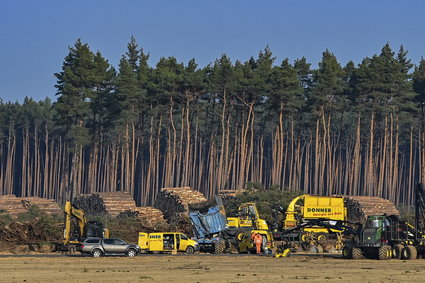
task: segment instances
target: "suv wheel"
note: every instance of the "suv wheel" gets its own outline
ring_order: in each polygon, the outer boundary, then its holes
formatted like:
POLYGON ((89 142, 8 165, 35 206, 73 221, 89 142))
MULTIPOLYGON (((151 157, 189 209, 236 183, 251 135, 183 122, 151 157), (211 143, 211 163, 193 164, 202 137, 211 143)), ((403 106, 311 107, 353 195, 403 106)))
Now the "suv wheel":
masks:
POLYGON ((98 249, 96 249, 92 251, 92 256, 95 257, 101 257, 102 255, 102 251, 98 249))
POLYGON ((137 253, 134 249, 129 249, 127 253, 127 256, 130 257, 134 257, 138 254, 137 253))

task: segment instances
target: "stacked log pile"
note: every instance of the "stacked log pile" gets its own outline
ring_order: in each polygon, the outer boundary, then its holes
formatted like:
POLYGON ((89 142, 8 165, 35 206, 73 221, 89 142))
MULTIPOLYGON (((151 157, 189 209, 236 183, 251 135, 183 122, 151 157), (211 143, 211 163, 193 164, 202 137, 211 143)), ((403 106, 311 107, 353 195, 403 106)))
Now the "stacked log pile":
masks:
POLYGON ((157 227, 162 225, 163 226, 167 224, 163 214, 160 210, 153 207, 146 206, 148 207, 136 207, 136 211, 138 212, 138 217, 142 222, 142 223, 148 227, 152 228, 157 227))
POLYGON ((399 215, 399 212, 393 203, 386 199, 381 198, 377 197, 363 196, 345 196, 345 202, 347 209, 347 215, 348 221, 357 222, 364 222, 369 215, 385 215, 383 214, 392 215, 399 215))
POLYGON ((40 208, 41 211, 50 215, 53 214, 62 214, 63 212, 57 203, 52 199, 48 199, 37 197, 17 197, 14 195, 6 195, 4 196, 0 196, 0 210, 3 210, 13 216, 19 215, 17 214, 27 212, 30 206, 35 205, 40 208))
POLYGON ((120 192, 104 192, 98 193, 101 198, 102 198, 107 212, 112 216, 117 216, 122 212, 129 210, 134 211, 136 210, 136 204, 130 192, 118 191, 120 192))
POLYGON ((155 202, 154 207, 162 211, 165 217, 169 222, 173 222, 186 216, 188 212, 188 204, 200 203, 207 200, 201 192, 194 190, 189 187, 178 187, 176 188, 163 188, 158 194, 155 202))

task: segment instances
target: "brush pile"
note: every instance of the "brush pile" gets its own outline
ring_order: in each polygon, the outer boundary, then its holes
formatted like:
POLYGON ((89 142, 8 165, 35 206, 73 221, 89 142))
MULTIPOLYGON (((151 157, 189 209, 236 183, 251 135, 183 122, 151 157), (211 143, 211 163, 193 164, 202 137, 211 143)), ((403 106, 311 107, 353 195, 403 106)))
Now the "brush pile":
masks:
POLYGON ((163 188, 158 194, 154 206, 156 208, 163 212, 165 218, 171 223, 183 218, 187 218, 188 210, 188 205, 191 204, 205 202, 206 200, 205 196, 201 192, 194 190, 189 187, 178 187, 176 188, 163 188))
POLYGON ((98 195, 100 194, 93 194, 91 195, 80 195, 74 198, 73 202, 72 200, 72 205, 79 209, 83 210, 86 216, 88 215, 95 216, 102 215, 106 213, 106 208, 103 199, 98 195))
POLYGON ((344 197, 347 210, 347 215, 348 221, 357 222, 365 222, 367 216, 372 215, 399 215, 399 212, 393 203, 386 199, 381 198, 377 197, 365 196, 346 196, 344 197))

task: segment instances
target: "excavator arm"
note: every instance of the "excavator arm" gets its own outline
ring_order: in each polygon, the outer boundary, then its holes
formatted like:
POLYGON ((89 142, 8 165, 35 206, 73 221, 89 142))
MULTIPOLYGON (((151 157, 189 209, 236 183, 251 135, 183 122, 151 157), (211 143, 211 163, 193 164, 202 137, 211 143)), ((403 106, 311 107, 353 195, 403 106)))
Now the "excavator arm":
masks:
POLYGON ((68 200, 65 204, 64 213, 65 213, 64 226, 64 245, 66 245, 72 242, 76 242, 76 239, 71 239, 72 235, 71 236, 72 230, 72 220, 73 218, 77 220, 78 225, 79 235, 81 238, 85 233, 85 228, 87 221, 83 210, 78 209, 72 206, 71 202, 68 200))

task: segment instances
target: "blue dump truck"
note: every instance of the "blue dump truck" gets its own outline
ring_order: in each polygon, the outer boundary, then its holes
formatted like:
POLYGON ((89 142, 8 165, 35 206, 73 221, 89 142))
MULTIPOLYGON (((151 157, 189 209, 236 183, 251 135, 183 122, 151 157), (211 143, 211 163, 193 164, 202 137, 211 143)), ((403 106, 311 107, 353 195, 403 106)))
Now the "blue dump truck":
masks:
POLYGON ((215 253, 232 252, 237 246, 236 235, 239 231, 236 229, 227 228, 227 221, 225 209, 221 198, 218 196, 207 202, 199 204, 193 204, 189 205, 189 216, 192 224, 195 240, 199 243, 200 251, 205 252, 215 253))

